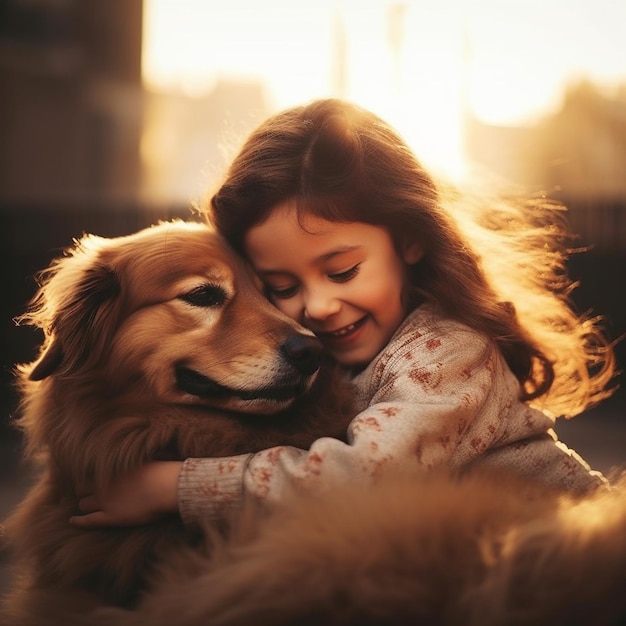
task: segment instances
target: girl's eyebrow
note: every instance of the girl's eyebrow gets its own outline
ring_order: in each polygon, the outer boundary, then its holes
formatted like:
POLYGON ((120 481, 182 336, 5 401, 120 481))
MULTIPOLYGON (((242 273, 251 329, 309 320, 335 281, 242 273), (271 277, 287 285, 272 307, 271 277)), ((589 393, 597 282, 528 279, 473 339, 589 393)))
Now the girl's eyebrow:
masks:
MULTIPOLYGON (((321 255, 314 262, 325 262, 337 256, 357 250, 362 249, 364 246, 360 245, 342 245, 328 252, 321 255)), ((256 268, 257 273, 267 276, 288 274, 287 270, 256 268)))
POLYGON ((358 245, 354 245, 342 245, 320 256, 317 260, 320 261, 326 261, 337 256, 360 249, 364 246, 358 245))

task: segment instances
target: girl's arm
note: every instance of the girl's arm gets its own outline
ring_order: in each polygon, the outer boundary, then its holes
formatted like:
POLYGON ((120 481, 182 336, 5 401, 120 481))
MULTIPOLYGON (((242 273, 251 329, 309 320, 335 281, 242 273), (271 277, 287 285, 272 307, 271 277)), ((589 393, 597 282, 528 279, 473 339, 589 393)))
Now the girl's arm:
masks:
POLYGON ((368 396, 369 406, 354 418, 348 430, 348 443, 329 438, 320 438, 306 451, 290 447, 276 447, 253 455, 218 459, 187 459, 183 465, 179 483, 179 509, 185 523, 192 524, 203 519, 221 518, 237 510, 246 496, 272 505, 295 492, 326 489, 335 482, 368 484, 385 468, 416 465, 426 467, 460 464, 482 453, 496 438, 502 422, 501 407, 519 392, 517 382, 511 374, 502 386, 502 363, 494 345, 478 334, 456 324, 451 328, 423 329, 402 333, 354 382, 368 396))

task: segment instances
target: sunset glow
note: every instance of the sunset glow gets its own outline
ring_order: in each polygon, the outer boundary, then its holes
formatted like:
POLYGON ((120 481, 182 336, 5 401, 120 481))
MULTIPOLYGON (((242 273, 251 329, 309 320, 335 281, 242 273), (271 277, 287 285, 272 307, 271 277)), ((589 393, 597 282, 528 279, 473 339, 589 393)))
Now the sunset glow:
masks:
POLYGON ((454 178, 463 175, 462 131, 464 115, 468 113, 487 123, 505 125, 526 124, 558 108, 565 85, 584 76, 609 89, 626 81, 626 42, 622 31, 626 21, 626 2, 571 0, 435 0, 427 1, 359 0, 317 0, 313 2, 286 0, 230 0, 221 4, 215 0, 145 0, 143 74, 148 89, 181 92, 193 97, 209 92, 220 77, 264 82, 271 106, 275 110, 321 97, 342 96, 373 110, 393 124, 406 138, 424 162, 454 178))

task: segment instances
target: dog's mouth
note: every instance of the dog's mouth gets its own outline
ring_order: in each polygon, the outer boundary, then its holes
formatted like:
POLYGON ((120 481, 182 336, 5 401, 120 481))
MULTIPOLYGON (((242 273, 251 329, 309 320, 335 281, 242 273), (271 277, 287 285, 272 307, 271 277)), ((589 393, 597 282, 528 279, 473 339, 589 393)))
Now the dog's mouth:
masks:
POLYGON ((295 399, 304 393, 307 388, 307 379, 301 379, 296 383, 273 386, 267 386, 252 390, 235 389, 224 386, 196 371, 179 365, 175 370, 177 387, 182 391, 201 398, 212 398, 216 399, 237 398, 244 401, 259 401, 257 400, 284 402, 295 399))

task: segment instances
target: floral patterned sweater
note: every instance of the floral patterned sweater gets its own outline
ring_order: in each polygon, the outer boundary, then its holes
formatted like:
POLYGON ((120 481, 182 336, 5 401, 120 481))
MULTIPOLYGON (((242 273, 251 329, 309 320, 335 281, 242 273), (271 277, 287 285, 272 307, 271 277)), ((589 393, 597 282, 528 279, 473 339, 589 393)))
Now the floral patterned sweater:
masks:
POLYGON ((324 488, 339 480, 349 484, 368 483, 386 468, 416 464, 426 468, 441 466, 456 468, 472 465, 506 469, 549 485, 582 494, 607 482, 600 473, 592 470, 584 460, 558 440, 552 429, 554 418, 518 400, 520 386, 494 343, 465 325, 439 315, 427 304, 414 310, 400 326, 389 343, 365 369, 353 378, 358 396, 358 413, 349 426, 347 443, 331 438, 319 438, 308 451, 282 445, 256 453, 222 458, 186 459, 179 476, 178 491, 179 510, 186 524, 225 516, 236 510, 247 497, 262 499, 270 505, 291 493, 324 488))

